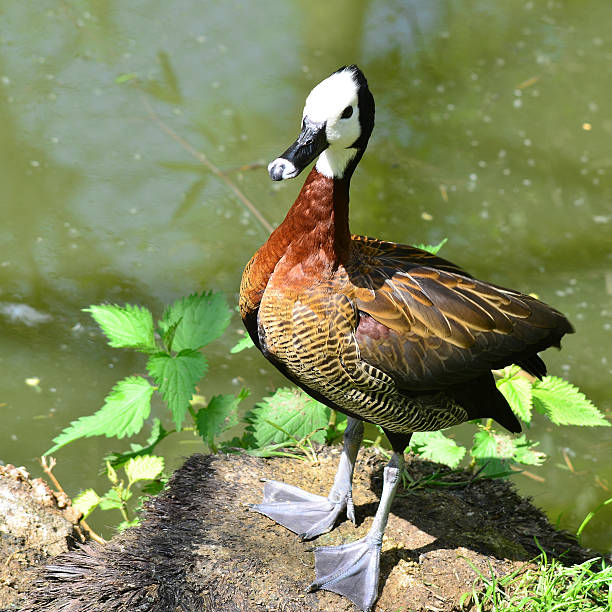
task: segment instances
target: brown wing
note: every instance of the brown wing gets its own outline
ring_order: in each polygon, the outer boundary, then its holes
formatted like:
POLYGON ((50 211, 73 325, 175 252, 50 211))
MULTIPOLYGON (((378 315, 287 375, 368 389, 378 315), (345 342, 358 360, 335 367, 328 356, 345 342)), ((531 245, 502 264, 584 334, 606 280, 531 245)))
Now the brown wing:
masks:
POLYGON ((503 367, 511 363, 533 363, 537 373, 544 368, 536 353, 552 345, 558 345, 562 336, 574 330, 562 314, 535 298, 474 279, 454 264, 413 247, 354 237, 352 261, 347 268, 350 280, 355 289, 355 300, 361 315, 356 334, 362 359, 392 376, 401 388, 413 390, 437 389, 471 379, 489 370, 503 367))
POLYGON ((383 282, 393 271, 409 269, 418 266, 427 266, 446 271, 457 273, 467 277, 472 276, 455 264, 421 249, 412 246, 395 243, 357 235, 352 235, 352 250, 355 264, 359 267, 370 267, 369 282, 376 284, 377 281, 383 282), (379 279, 375 274, 379 269, 382 273, 379 279))

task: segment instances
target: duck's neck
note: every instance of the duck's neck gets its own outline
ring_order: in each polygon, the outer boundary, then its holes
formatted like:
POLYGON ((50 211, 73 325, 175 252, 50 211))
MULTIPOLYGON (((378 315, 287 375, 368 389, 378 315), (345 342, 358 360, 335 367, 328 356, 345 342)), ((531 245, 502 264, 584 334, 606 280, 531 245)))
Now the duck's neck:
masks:
POLYGON ((315 166, 318 171, 326 177, 338 180, 343 178, 350 182, 352 175, 363 155, 365 148, 352 148, 334 149, 330 147, 321 153, 315 166))
POLYGON ((348 217, 350 177, 330 178, 323 175, 314 167, 306 180, 295 202, 287 214, 285 220, 272 234, 267 242, 261 250, 261 255, 275 265, 284 256, 294 264, 298 263, 311 272, 332 270, 345 263, 349 255, 350 241, 350 234, 348 217))
POLYGON ((350 177, 330 178, 313 168, 306 180, 295 202, 289 211, 283 223, 278 228, 281 240, 286 242, 288 248, 304 262, 309 258, 323 265, 330 265, 334 267, 345 261, 348 256, 350 244, 349 215, 349 193, 350 177))
MULTIPOLYGON (((335 178, 348 176, 347 169, 349 169, 352 161, 357 154, 357 150, 352 148, 347 148, 336 151, 329 149, 322 152, 319 157, 315 166, 317 171, 324 176, 328 178, 335 178)), ((353 173, 351 168, 350 174, 353 173)))
MULTIPOLYGON (((284 221, 273 232, 266 243, 259 249, 245 269, 241 286, 241 313, 246 322, 258 308, 264 292, 274 272, 283 291, 294 291, 307 284, 333 274, 341 265, 345 265, 349 257, 351 240, 348 221, 349 189, 350 178, 335 179, 326 177, 313 168, 306 180, 294 204, 288 212, 284 221)), ((256 337, 256 324, 253 319, 248 326, 252 337, 256 337)))

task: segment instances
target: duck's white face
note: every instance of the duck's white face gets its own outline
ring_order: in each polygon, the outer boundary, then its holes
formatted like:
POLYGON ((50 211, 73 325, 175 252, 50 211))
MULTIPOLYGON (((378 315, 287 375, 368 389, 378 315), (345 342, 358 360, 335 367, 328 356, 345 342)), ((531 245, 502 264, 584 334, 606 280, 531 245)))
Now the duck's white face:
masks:
POLYGON ((329 145, 341 148, 350 147, 359 137, 361 129, 359 121, 358 88, 353 78, 353 70, 347 69, 339 73, 335 73, 317 85, 307 97, 303 113, 303 119, 318 124, 325 124, 326 137, 329 145))

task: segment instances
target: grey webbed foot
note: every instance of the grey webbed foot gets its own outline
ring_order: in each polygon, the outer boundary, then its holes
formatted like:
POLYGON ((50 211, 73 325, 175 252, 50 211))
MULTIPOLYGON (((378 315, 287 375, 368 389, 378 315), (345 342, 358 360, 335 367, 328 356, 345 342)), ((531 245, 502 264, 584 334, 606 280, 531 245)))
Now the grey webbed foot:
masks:
POLYGON ((268 517, 297 534, 304 540, 313 538, 331 530, 343 512, 347 510, 350 519, 354 522, 354 509, 350 493, 335 503, 325 497, 305 491, 297 487, 273 480, 267 480, 264 486, 264 496, 262 504, 252 504, 251 509, 268 517))
POLYGON ((315 563, 316 579, 307 589, 311 591, 322 589, 334 592, 350 599, 360 608, 367 611, 371 609, 378 595, 378 585, 381 545, 380 540, 368 536, 349 544, 331 547, 324 547, 315 549, 315 563))
POLYGON ((334 483, 328 497, 324 497, 304 491, 297 487, 273 480, 267 480, 264 487, 264 498, 262 503, 252 505, 251 509, 263 514, 297 534, 304 540, 309 539, 330 531, 345 510, 349 519, 355 524, 355 515, 352 494, 352 482, 355 463, 363 435, 363 422, 348 416, 344 439, 344 445, 334 483))
POLYGON ((365 537, 350 544, 315 549, 315 560, 316 580, 310 586, 309 590, 324 589, 337 593, 350 599, 358 606, 367 611, 371 609, 378 595, 378 582, 381 546, 384 532, 388 519, 391 505, 399 483, 399 476, 404 464, 403 453, 394 452, 388 466, 384 469, 383 486, 380 503, 369 532, 365 537))

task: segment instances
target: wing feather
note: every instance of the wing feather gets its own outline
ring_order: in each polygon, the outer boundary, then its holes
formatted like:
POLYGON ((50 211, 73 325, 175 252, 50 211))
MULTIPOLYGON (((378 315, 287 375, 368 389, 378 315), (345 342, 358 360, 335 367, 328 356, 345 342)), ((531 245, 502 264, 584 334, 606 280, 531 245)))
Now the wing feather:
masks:
POLYGON ((356 335, 362 359, 392 376, 400 387, 408 389, 435 389, 459 383, 492 369, 500 368, 511 363, 526 362, 539 374, 544 366, 535 353, 557 343, 564 334, 574 331, 565 317, 553 308, 528 295, 474 279, 454 264, 413 247, 359 237, 353 237, 353 259, 347 270, 353 289, 354 299, 361 316, 356 335))

